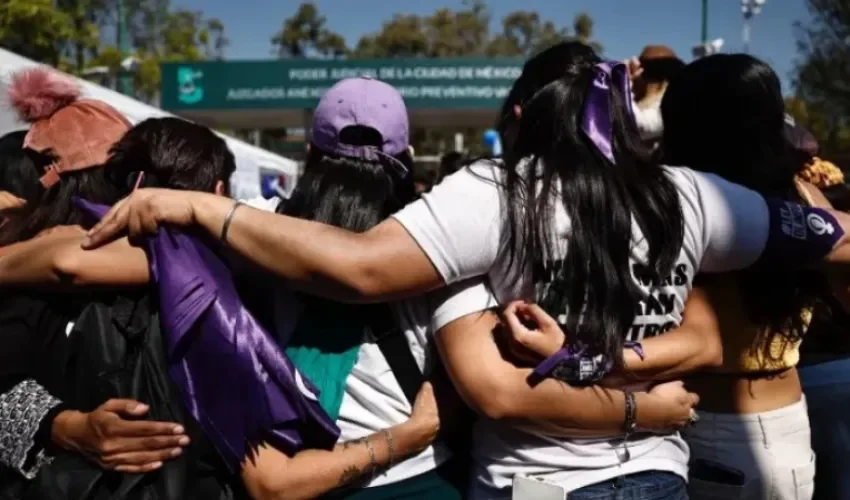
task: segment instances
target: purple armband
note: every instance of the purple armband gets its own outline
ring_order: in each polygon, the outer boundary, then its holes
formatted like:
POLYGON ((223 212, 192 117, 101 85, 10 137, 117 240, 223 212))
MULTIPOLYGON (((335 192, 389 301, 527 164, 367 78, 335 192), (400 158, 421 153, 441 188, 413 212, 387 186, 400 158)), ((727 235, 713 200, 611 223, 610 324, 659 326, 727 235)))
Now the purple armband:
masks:
POLYGON ((769 215, 769 232, 766 246, 758 261, 759 265, 768 265, 774 267, 785 265, 798 265, 820 260, 829 254, 845 233, 838 221, 829 211, 814 207, 808 207, 785 201, 773 199, 766 199, 769 215))
MULTIPOLYGON (((573 346, 568 346, 561 349, 535 367, 532 377, 535 384, 544 378, 551 377, 575 385, 588 385, 597 382, 609 374, 613 366, 613 362, 604 354, 595 355, 588 353, 586 349, 580 349, 573 346)), ((623 346, 634 350, 642 360, 646 358, 640 342, 626 341, 623 346)))

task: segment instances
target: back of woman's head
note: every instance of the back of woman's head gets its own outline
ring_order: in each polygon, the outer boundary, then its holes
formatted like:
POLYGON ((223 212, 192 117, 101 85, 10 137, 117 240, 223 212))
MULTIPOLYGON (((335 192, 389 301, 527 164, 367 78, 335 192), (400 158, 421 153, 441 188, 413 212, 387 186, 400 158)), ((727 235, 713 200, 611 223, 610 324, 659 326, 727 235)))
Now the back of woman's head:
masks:
POLYGON ((35 201, 39 193, 39 178, 41 174, 37 171, 32 156, 22 148, 27 131, 23 130, 9 133, 0 138, 0 191, 6 191, 30 203, 35 201))
MULTIPOLYGON (((798 201, 800 197, 795 186, 795 176, 811 156, 790 143, 786 133, 785 107, 779 79, 773 70, 763 62, 746 54, 717 54, 692 62, 675 77, 668 87, 661 108, 665 127, 662 150, 666 162, 717 174, 733 182, 741 184, 768 196, 798 201)), ((800 313, 802 309, 813 307, 820 292, 820 284, 810 271, 786 274, 746 271, 737 275, 745 301, 744 306, 751 321, 760 326, 766 336, 781 336, 792 342, 798 340, 806 330, 806 324, 800 313)), ((767 348, 764 354, 775 358, 770 342, 758 342, 767 348)))
MULTIPOLYGON (((315 146, 311 146, 303 172, 290 199, 282 206, 283 211, 289 215, 332 225, 353 231, 362 232, 375 226, 414 199, 415 193, 411 175, 404 177, 398 176, 395 165, 389 165, 386 160, 369 160, 329 154, 315 146)), ((348 128, 345 133, 349 142, 371 144, 376 142, 376 137, 371 129, 348 128)), ((412 172, 413 162, 409 154, 403 154, 396 158, 412 172)))
POLYGON ((512 114, 518 105, 518 121, 503 128, 507 222, 514 266, 530 261, 544 270, 545 284, 537 298, 554 317, 567 312, 566 327, 578 343, 622 361, 623 333, 631 327, 639 292, 631 274, 632 220, 636 221, 648 244, 647 266, 652 276, 667 277, 680 254, 684 229, 677 190, 663 170, 653 162, 643 146, 631 110, 628 70, 623 64, 601 61, 590 48, 573 41, 552 47, 527 62, 502 112, 512 114), (556 233, 552 223, 556 204, 562 205, 571 223, 566 237, 556 233), (559 257, 564 243, 569 250, 562 261, 559 257))
POLYGON ((208 128, 179 118, 167 117, 145 120, 132 128, 112 148, 106 166, 110 177, 118 186, 128 190, 134 187, 140 173, 144 173, 140 187, 164 187, 172 189, 215 192, 219 186, 227 187, 228 180, 235 170, 235 160, 225 141, 208 128))
POLYGON ((78 225, 87 227, 95 222, 76 206, 74 199, 79 198, 106 205, 112 205, 130 192, 115 185, 107 176, 102 166, 63 173, 60 181, 48 187, 44 187, 38 179, 56 160, 50 153, 41 153, 25 148, 24 153, 35 170, 35 190, 32 198, 27 198, 27 203, 23 209, 10 218, 0 235, 0 246, 30 239, 47 229, 62 225, 78 225))
POLYGON ((665 124, 662 144, 664 159, 669 164, 684 165, 703 171, 715 173, 727 179, 772 196, 789 197, 793 190, 793 176, 808 158, 790 146, 785 136, 785 107, 779 79, 769 65, 753 57, 743 54, 717 54, 694 61, 679 72, 667 88, 661 107, 663 120, 665 124))
POLYGON ((598 62, 599 58, 590 46, 577 42, 565 42, 553 46, 543 51, 525 63, 521 75, 514 83, 502 106, 497 123, 496 128, 500 135, 505 157, 510 157, 520 124, 520 119, 516 111, 543 87, 566 74, 570 68, 583 63, 593 63, 598 62))

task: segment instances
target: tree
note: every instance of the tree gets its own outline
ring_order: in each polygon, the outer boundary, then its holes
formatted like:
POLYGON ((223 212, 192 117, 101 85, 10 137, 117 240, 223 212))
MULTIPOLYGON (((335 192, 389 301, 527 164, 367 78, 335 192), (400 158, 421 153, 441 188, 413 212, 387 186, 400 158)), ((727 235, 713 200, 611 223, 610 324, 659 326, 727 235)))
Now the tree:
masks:
POLYGON ((576 39, 589 44, 601 52, 601 46, 592 40, 593 30, 593 20, 585 13, 580 14, 574 19, 571 35, 569 28, 558 26, 550 21, 543 21, 537 12, 518 10, 502 18, 502 31, 494 35, 489 30, 491 16, 483 0, 466 0, 460 10, 439 9, 430 16, 396 15, 389 21, 385 22, 379 31, 362 37, 351 54, 352 57, 367 58, 400 57, 454 57, 479 55, 517 57, 527 57, 550 46, 565 40, 576 39))
POLYGON ((800 122, 812 127, 812 132, 821 143, 822 148, 827 154, 850 146, 845 138, 850 127, 850 0, 805 0, 811 18, 808 24, 796 23, 797 41, 800 58, 796 68, 794 80, 798 102, 793 103, 792 112, 804 114, 800 122))
MULTIPOLYGON (((202 13, 183 9, 171 9, 170 0, 125 0, 127 29, 129 34, 132 56, 137 59, 138 65, 133 77, 133 86, 136 97, 149 102, 154 101, 159 92, 161 82, 160 63, 169 61, 223 59, 225 50, 228 44, 223 23, 219 19, 205 17, 202 13)), ((86 60, 86 68, 103 66, 109 69, 108 80, 115 81, 123 70, 121 65, 123 57, 114 37, 110 38, 100 36, 109 40, 93 52, 86 60)), ((107 3, 107 10, 102 14, 101 29, 106 34, 116 33, 116 19, 112 1, 107 3)))
POLYGON ((483 54, 489 39, 489 14, 483 1, 479 0, 469 0, 464 2, 461 10, 439 9, 429 16, 406 15, 397 15, 385 23, 377 33, 366 35, 360 39, 351 56, 361 58, 414 57, 456 57, 483 54))
POLYGON ((326 28, 327 19, 319 13, 318 8, 314 2, 302 2, 294 15, 284 21, 281 30, 272 37, 271 42, 279 58, 298 58, 316 55, 324 57, 342 57, 348 53, 346 41, 342 36, 326 28))
POLYGON ((539 13, 531 11, 516 11, 507 15, 502 21, 502 32, 494 37, 487 48, 488 55, 495 56, 505 56, 528 57, 551 46, 566 40, 577 40, 590 45, 600 53, 602 49, 599 43, 592 41, 593 29, 593 22, 591 17, 585 13, 577 15, 573 23, 573 35, 569 35, 569 29, 565 27, 558 27, 550 21, 541 21, 539 13))
POLYGON ((53 0, 0 0, 0 45, 23 56, 52 65, 58 65, 61 59, 65 41, 71 38, 70 19, 66 14, 54 7, 53 0))

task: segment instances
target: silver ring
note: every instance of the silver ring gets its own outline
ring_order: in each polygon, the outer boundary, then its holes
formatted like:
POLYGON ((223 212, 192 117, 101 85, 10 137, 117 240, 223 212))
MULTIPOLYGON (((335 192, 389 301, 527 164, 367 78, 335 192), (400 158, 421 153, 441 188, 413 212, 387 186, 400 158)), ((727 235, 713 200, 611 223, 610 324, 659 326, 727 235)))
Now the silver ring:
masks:
POLYGON ((688 421, 688 426, 693 426, 697 423, 699 422, 700 418, 699 414, 693 409, 690 410, 690 415, 688 421))

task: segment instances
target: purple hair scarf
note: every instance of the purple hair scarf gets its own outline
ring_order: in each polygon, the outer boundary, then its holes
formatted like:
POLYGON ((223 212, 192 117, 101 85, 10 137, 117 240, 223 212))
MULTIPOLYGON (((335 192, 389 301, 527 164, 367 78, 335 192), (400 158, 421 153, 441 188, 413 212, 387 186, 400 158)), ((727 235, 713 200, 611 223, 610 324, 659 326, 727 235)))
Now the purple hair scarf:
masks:
MULTIPOLYGON (((221 258, 199 239, 168 228, 160 228, 158 234, 148 239, 147 246, 152 275, 159 287, 162 330, 164 335, 170 376, 179 389, 185 406, 202 427, 232 472, 240 471, 242 461, 263 441, 289 456, 305 448, 333 449, 341 431, 320 407, 316 388, 302 376, 269 335, 246 309, 238 296, 229 270, 221 258)), ((108 211, 108 207, 77 200, 81 207, 99 219, 108 211)))
POLYGON ((616 163, 613 151, 612 91, 612 85, 619 89, 622 97, 626 102, 629 116, 633 116, 630 75, 627 66, 621 62, 611 61, 605 61, 594 66, 594 78, 590 85, 585 99, 582 117, 582 131, 601 153, 612 163, 616 163))

